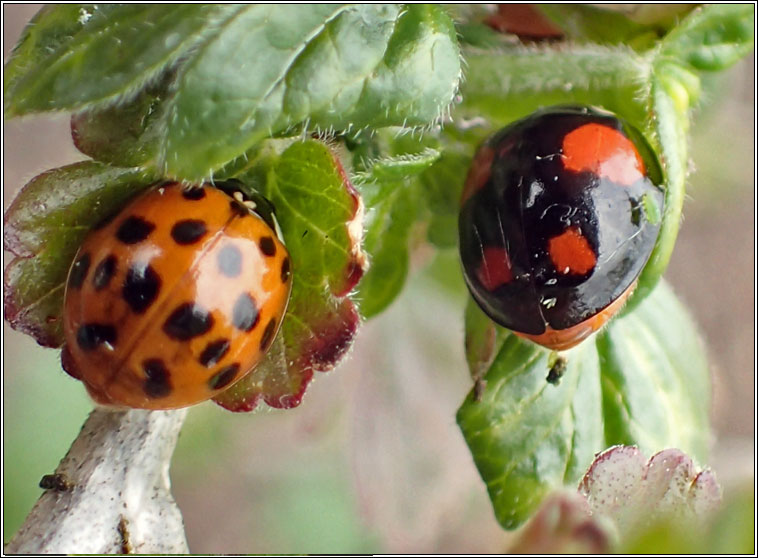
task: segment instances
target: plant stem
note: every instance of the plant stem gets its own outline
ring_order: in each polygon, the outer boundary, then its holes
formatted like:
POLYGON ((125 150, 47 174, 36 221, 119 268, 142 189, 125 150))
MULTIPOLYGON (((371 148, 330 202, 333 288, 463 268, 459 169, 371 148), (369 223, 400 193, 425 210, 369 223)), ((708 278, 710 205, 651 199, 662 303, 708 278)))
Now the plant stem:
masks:
POLYGON ((73 444, 53 475, 44 477, 43 484, 50 486, 37 502, 22 526, 5 548, 5 553, 22 554, 37 554, 184 553, 188 550, 181 514, 170 492, 169 465, 187 410, 171 411, 115 411, 99 408, 91 413, 73 444))

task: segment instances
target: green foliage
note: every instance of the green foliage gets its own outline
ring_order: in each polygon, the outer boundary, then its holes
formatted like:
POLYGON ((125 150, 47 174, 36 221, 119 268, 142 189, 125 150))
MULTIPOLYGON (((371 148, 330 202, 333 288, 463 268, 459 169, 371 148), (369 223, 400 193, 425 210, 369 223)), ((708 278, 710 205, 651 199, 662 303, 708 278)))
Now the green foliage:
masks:
POLYGON ((706 525, 695 530, 692 524, 671 519, 656 523, 621 546, 619 551, 625 554, 742 554, 751 555, 755 553, 755 503, 753 486, 743 486, 740 492, 727 497, 721 509, 710 517, 706 525))
POLYGON ((355 231, 355 220, 360 218, 360 200, 345 176, 341 166, 327 146, 320 142, 313 140, 302 142, 275 141, 265 145, 247 168, 234 175, 255 188, 275 205, 278 219, 290 255, 293 284, 289 306, 279 335, 264 361, 249 375, 215 399, 225 407, 237 411, 251 411, 261 394, 270 406, 287 408, 298 405, 314 371, 327 371, 336 364, 351 344, 358 325, 358 314, 351 300, 346 297, 361 276, 365 261, 355 231))
POLYGON ((92 226, 124 205, 127 200, 153 180, 149 174, 132 169, 116 168, 92 161, 79 163, 42 173, 25 186, 6 212, 4 248, 17 256, 5 269, 5 302, 6 318, 12 326, 32 336, 43 346, 58 347, 63 343, 62 318, 64 288, 70 265, 79 246, 92 226))
POLYGON ((471 301, 468 306, 466 323, 468 358, 471 372, 484 378, 487 386, 479 401, 474 389, 458 411, 458 422, 488 489, 499 521, 507 528, 515 528, 532 515, 544 495, 559 485, 575 485, 597 452, 616 444, 636 445, 648 455, 668 447, 678 447, 705 461, 709 436, 707 412, 710 386, 706 358, 690 318, 665 283, 661 283, 634 312, 613 321, 602 333, 566 352, 567 367, 558 386, 547 382, 550 352, 493 325, 471 301))
POLYGON ((6 116, 53 110, 105 110, 125 102, 132 114, 117 115, 123 120, 139 120, 158 110, 157 141, 151 141, 139 164, 151 163, 169 177, 197 180, 206 177, 265 138, 300 124, 319 129, 374 127, 394 125, 423 125, 437 117, 452 99, 460 74, 459 52, 451 20, 441 8, 433 5, 413 5, 403 9, 396 5, 250 5, 201 4, 183 5, 111 5, 77 8, 66 6, 45 10, 34 25, 30 25, 6 68, 6 116), (162 99, 161 107, 133 100, 152 83, 165 78, 171 71, 171 94, 162 99))
POLYGON ((673 445, 705 460, 709 392, 705 360, 688 316, 660 279, 670 260, 681 220, 688 166, 687 143, 691 109, 701 98, 702 73, 725 69, 752 50, 754 5, 717 5, 626 14, 582 5, 552 5, 540 7, 572 41, 558 44, 519 46, 482 25, 480 11, 458 8, 457 29, 446 9, 437 5, 258 5, 196 4, 177 6, 143 4, 67 5, 45 6, 28 25, 5 68, 5 113, 8 117, 48 111, 71 111, 75 145, 93 160, 46 172, 29 183, 6 213, 5 247, 17 256, 5 270, 5 310, 11 324, 47 346, 60 346, 63 286, 74 252, 90 228, 149 184, 167 178, 190 181, 237 177, 273 201, 292 260, 293 294, 281 332, 262 366, 217 399, 232 410, 251 410, 261 398, 275 407, 297 406, 314 371, 331 369, 348 350, 360 321, 356 301, 364 318, 378 315, 393 302, 407 281, 413 247, 426 240, 443 255, 457 244, 458 200, 475 147, 493 131, 546 105, 571 103, 593 104, 614 112, 640 130, 662 164, 665 200, 657 244, 622 315, 603 332, 567 353, 567 367, 558 385, 545 381, 553 360, 547 352, 491 324, 470 300, 466 315, 467 353, 472 376, 485 382, 463 402, 457 417, 502 524, 510 529, 522 523, 552 488, 576 482, 595 453, 614 443, 636 444, 648 454, 673 445), (309 139, 315 130, 327 141, 309 139))

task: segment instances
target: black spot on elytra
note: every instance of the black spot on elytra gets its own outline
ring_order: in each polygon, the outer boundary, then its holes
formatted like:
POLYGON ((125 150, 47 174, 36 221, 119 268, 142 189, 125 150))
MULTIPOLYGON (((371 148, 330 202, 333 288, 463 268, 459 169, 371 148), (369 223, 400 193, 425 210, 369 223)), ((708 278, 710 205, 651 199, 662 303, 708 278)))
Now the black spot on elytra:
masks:
POLYGON ((194 303, 184 303, 176 308, 163 325, 163 329, 166 334, 173 339, 184 341, 205 334, 212 328, 214 321, 213 317, 208 311, 194 303))
POLYGON ((270 257, 276 255, 276 246, 273 238, 267 236, 260 239, 259 244, 260 249, 263 254, 270 257))
POLYGON ((144 313, 155 300, 160 290, 162 281, 157 272, 149 265, 138 265, 130 268, 127 273, 122 290, 122 296, 133 312, 139 314, 144 313))
POLYGON ((230 384, 236 376, 240 367, 239 363, 234 363, 222 369, 212 377, 208 382, 211 389, 216 390, 223 388, 230 384))
POLYGON ((270 345, 273 340, 276 327, 276 319, 272 317, 267 324, 262 336, 260 343, 260 348, 261 352, 267 351, 270 345))
POLYGON ((194 188, 190 188, 183 190, 182 195, 185 199, 193 201, 197 201, 203 199, 206 195, 204 187, 196 187, 194 188))
POLYGON ((241 273, 242 267, 242 255, 238 247, 232 244, 226 244, 218 253, 217 260, 219 271, 224 275, 231 278, 236 277, 241 273))
POLYGON ((290 262, 288 257, 285 257, 282 262, 281 269, 281 279, 282 283, 286 283, 290 276, 290 262))
POLYGON ((115 327, 109 324, 90 323, 80 326, 77 332, 77 343, 82 350, 87 351, 93 350, 103 343, 107 343, 113 346, 116 344, 117 334, 115 327))
POLYGON ((170 394, 172 390, 169 371, 162 360, 156 358, 147 360, 142 363, 143 369, 147 377, 143 384, 143 389, 147 396, 154 398, 161 398, 170 394))
POLYGON ((233 310, 232 323, 238 329, 243 331, 250 332, 257 324, 259 320, 259 313, 255 302, 250 295, 246 293, 242 293, 235 303, 233 310))
POLYGON ((69 276, 68 283, 69 287, 80 289, 85 279, 89 269, 91 261, 89 253, 85 253, 73 264, 69 276))
POLYGON ((238 215, 243 217, 249 215, 250 211, 247 206, 240 202, 236 200, 230 200, 230 208, 232 212, 238 215))
POLYGON ((138 243, 146 239, 155 228, 155 225, 139 217, 131 216, 124 221, 119 227, 116 233, 116 237, 123 243, 129 245, 138 243))
POLYGON ((117 260, 116 256, 111 254, 101 261, 95 268, 92 279, 92 283, 96 291, 99 291, 108 286, 109 283, 116 271, 117 267, 117 260))
POLYGON ((201 220, 189 219, 177 222, 172 228, 171 235, 176 243, 182 245, 189 245, 198 242, 207 232, 207 227, 205 222, 201 220))
POLYGON ((208 344, 202 352, 199 358, 199 362, 206 367, 211 367, 218 363, 226 354, 230 347, 230 341, 227 339, 219 339, 208 344))

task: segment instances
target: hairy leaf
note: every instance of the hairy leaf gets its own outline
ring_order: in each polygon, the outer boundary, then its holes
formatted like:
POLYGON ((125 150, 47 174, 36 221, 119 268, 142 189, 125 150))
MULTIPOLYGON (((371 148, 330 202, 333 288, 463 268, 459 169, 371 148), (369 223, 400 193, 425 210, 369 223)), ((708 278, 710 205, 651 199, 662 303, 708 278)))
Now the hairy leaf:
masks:
POLYGON ((47 9, 39 16, 39 28, 31 24, 7 69, 6 114, 12 115, 51 110, 88 111, 75 122, 83 149, 103 160, 156 165, 163 175, 190 180, 205 178, 267 137, 291 132, 295 127, 317 129, 357 129, 367 126, 424 126, 439 116, 452 100, 460 77, 460 57, 452 20, 440 6, 364 4, 353 5, 197 4, 180 6, 115 4, 76 8, 60 6, 47 9), (160 80, 172 81, 161 106, 144 111, 145 97, 133 99, 160 80), (127 123, 126 131, 117 131, 115 139, 102 137, 111 124, 127 123), (142 134, 145 115, 153 116, 148 134, 142 134), (125 145, 130 152, 121 159, 116 148, 125 145))
POLYGON ((165 131, 165 119, 166 99, 170 95, 169 87, 174 75, 170 73, 160 81, 149 86, 127 102, 114 106, 109 106, 82 111, 73 115, 71 121, 72 138, 78 150, 96 160, 120 167, 155 167, 157 163, 157 154, 160 140, 165 131))
POLYGON ((330 370, 336 365, 350 347, 359 323, 358 311, 348 296, 362 275, 366 262, 360 243, 362 228, 362 202, 333 154, 325 144, 312 140, 304 142, 268 144, 256 157, 250 156, 250 168, 238 169, 237 176, 257 189, 272 202, 290 255, 293 284, 290 303, 278 337, 266 358, 253 372, 214 400, 232 411, 251 411, 261 398, 273 407, 290 408, 299 404, 314 372, 330 370))
POLYGON ((466 57, 467 65, 466 79, 461 90, 463 100, 455 112, 458 125, 471 125, 460 118, 472 120, 484 118, 489 120, 489 129, 493 131, 518 118, 526 116, 541 106, 571 103, 578 103, 601 106, 621 115, 639 128, 645 128, 648 116, 644 97, 640 99, 640 84, 645 82, 649 67, 641 57, 626 47, 605 47, 597 45, 582 45, 569 50, 557 50, 541 47, 522 48, 470 54, 466 57))
POLYGON ((168 173, 186 176, 203 175, 241 153, 265 137, 305 121, 309 127, 326 128, 424 124, 435 118, 453 97, 460 72, 457 47, 449 18, 436 6, 414 6, 402 13, 397 6, 357 5, 347 8, 334 5, 321 6, 251 5, 183 68, 172 105, 163 157, 168 173))
POLYGON ((41 111, 78 109, 104 102, 112 103, 138 91, 204 39, 216 33, 218 25, 235 15, 242 7, 228 4, 100 4, 83 6, 61 5, 46 9, 39 17, 41 28, 32 20, 22 38, 23 48, 17 48, 6 72, 10 71, 13 79, 10 88, 6 89, 6 114, 11 116, 41 111))
POLYGON ((579 485, 579 491, 587 500, 592 514, 609 519, 615 528, 618 538, 629 540, 645 529, 662 521, 673 520, 693 528, 704 525, 711 514, 717 509, 721 499, 721 490, 711 470, 697 471, 691 458, 678 449, 666 449, 655 454, 648 460, 637 447, 616 446, 597 456, 579 485))
POLYGON ((23 188, 5 214, 5 249, 16 255, 6 268, 4 298, 6 318, 13 328, 28 334, 43 346, 56 347, 63 343, 62 324, 63 297, 66 277, 75 254, 87 233, 100 220, 121 208, 127 200, 155 179, 134 169, 115 168, 87 161, 48 171, 36 177, 23 188))
POLYGON ((606 4, 604 8, 579 4, 542 4, 539 9, 565 32, 572 40, 587 41, 603 44, 625 44, 637 49, 647 48, 653 44, 661 32, 669 28, 675 21, 674 16, 692 8, 688 5, 673 6, 660 6, 634 6, 630 5, 616 6, 606 4))
POLYGON ((709 436, 708 418, 709 380, 704 354, 688 315, 663 282, 633 312, 612 322, 604 331, 565 353, 566 369, 558 385, 545 381, 551 366, 548 351, 482 321, 488 318, 470 301, 466 324, 469 359, 474 374, 483 375, 487 386, 482 393, 472 392, 458 411, 458 421, 481 474, 486 483, 499 521, 507 528, 515 528, 531 515, 546 493, 559 486, 575 484, 596 453, 613 444, 634 444, 649 454, 674 445, 703 460, 709 436), (494 345, 490 328, 497 328, 494 345))
POLYGON ((694 11, 662 40, 660 56, 672 58, 700 70, 714 71, 728 68, 750 52, 754 46, 755 4, 713 4, 700 7, 694 11))

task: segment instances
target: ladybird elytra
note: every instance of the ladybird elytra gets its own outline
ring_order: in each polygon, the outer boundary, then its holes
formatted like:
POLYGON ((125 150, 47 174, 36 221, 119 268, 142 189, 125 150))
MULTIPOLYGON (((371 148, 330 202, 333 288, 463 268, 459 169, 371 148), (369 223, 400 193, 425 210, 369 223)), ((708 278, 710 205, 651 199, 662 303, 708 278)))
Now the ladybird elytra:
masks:
POLYGON ((92 230, 76 254, 69 274, 64 300, 64 369, 82 381, 95 401, 110 406, 152 409, 169 409, 187 406, 209 399, 245 376, 259 362, 272 343, 286 311, 291 288, 290 261, 285 244, 266 220, 248 208, 254 204, 238 200, 208 183, 190 188, 177 183, 167 183, 148 189, 115 217, 92 230))
POLYGON ((459 220, 459 245, 465 281, 475 301, 493 321, 528 339, 555 350, 569 349, 599 329, 624 305, 652 251, 661 223, 650 218, 662 204, 662 172, 652 149, 638 131, 617 116, 597 108, 571 105, 546 108, 515 122, 491 136, 477 150, 462 193, 459 220))

